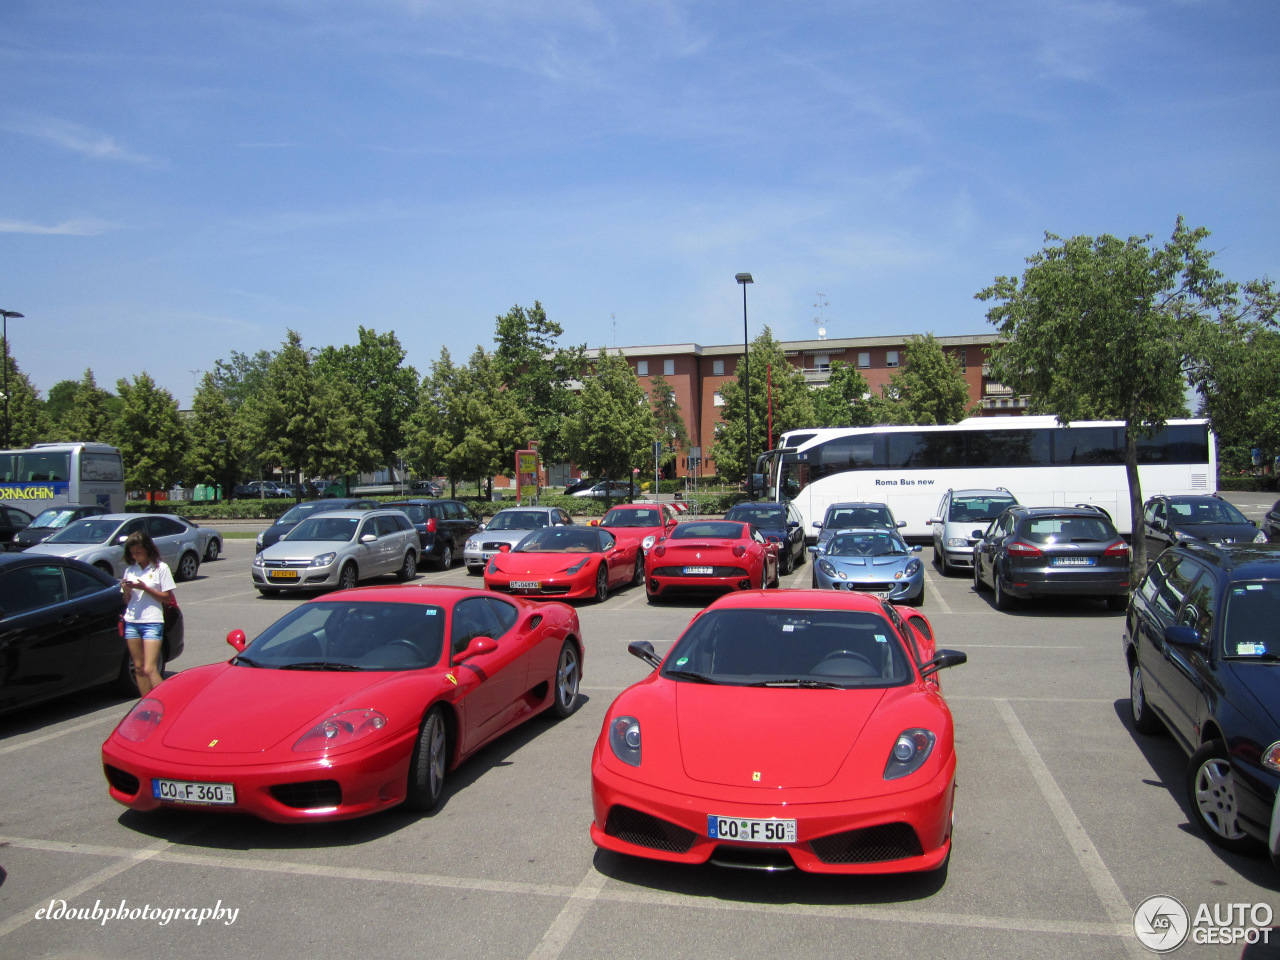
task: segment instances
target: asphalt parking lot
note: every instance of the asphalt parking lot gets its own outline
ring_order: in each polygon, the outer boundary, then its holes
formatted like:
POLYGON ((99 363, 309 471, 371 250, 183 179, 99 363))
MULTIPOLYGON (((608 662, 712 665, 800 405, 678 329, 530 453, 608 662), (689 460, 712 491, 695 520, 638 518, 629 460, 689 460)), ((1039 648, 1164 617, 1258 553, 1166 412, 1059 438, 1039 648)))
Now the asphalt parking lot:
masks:
MULTIPOLYGON (((1185 757, 1168 736, 1142 737, 1128 723, 1128 681, 1119 649, 1123 617, 1092 601, 1035 603, 1003 615, 965 579, 945 579, 929 564, 926 605, 940 646, 965 650, 970 662, 941 675, 956 722, 959 784, 953 854, 946 882, 920 877, 839 878, 681 867, 598 853, 590 841, 589 757, 608 702, 648 669, 625 651, 629 640, 649 640, 662 653, 702 604, 692 601, 651 608, 636 588, 579 608, 586 644, 582 707, 566 722, 533 721, 485 749, 451 776, 442 805, 430 816, 390 813, 345 823, 288 828, 246 818, 181 811, 142 815, 108 799, 98 748, 130 702, 91 692, 0 719, 0 957, 182 957, 566 958, 984 957, 988 958, 1149 956, 1131 932, 1134 909, 1151 895, 1172 895, 1188 907, 1265 903, 1280 912, 1280 878, 1266 861, 1220 852, 1190 825, 1183 786, 1185 757), (36 919, 52 900, 74 907, 116 906, 238 910, 234 921, 36 919)), ((187 623, 187 651, 170 672, 229 657, 225 634, 237 626, 253 636, 298 601, 259 598, 249 581, 252 540, 228 540, 224 556, 178 590, 187 623)), ((1279 948, 1188 944, 1176 956, 1280 956, 1279 948)), ((418 582, 481 583, 456 570, 421 574, 418 582)), ((802 565, 783 586, 807 587, 811 571, 802 565)))

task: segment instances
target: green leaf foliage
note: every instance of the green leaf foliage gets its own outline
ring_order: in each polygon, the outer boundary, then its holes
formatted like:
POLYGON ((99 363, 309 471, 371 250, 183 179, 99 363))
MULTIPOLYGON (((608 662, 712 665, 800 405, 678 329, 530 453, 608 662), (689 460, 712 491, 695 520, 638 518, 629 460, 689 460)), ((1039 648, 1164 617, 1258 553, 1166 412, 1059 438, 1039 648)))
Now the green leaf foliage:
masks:
POLYGON ((557 462, 568 459, 563 434, 565 419, 574 408, 575 400, 570 384, 579 377, 585 363, 586 345, 569 348, 560 347, 558 340, 563 333, 561 326, 548 318, 540 302, 536 302, 530 310, 515 304, 507 313, 496 318, 495 359, 500 379, 512 392, 532 429, 531 438, 540 442, 540 452, 546 462, 557 462))
POLYGON ((910 335, 902 352, 902 366, 892 377, 884 392, 886 398, 891 398, 902 405, 902 410, 889 422, 919 425, 941 425, 957 423, 968 415, 970 406, 968 386, 956 357, 945 352, 931 332, 924 336, 910 335))
POLYGON ((393 464, 405 442, 404 429, 417 404, 418 374, 414 368, 403 364, 406 354, 394 332, 379 334, 372 329, 359 326, 357 344, 338 347, 328 346, 321 350, 315 360, 316 375, 345 381, 349 388, 359 393, 370 410, 375 428, 371 441, 377 449, 381 465, 393 464))
POLYGON ((623 480, 632 479, 632 469, 651 461, 652 443, 656 435, 653 411, 625 358, 601 349, 584 379, 582 390, 574 409, 563 425, 563 440, 567 455, 590 476, 623 480))
POLYGON ((168 390, 158 387, 145 370, 130 381, 122 378, 116 384, 122 404, 121 412, 116 424, 115 442, 120 449, 125 469, 126 486, 132 490, 153 491, 166 490, 181 479, 186 437, 176 401, 168 390))

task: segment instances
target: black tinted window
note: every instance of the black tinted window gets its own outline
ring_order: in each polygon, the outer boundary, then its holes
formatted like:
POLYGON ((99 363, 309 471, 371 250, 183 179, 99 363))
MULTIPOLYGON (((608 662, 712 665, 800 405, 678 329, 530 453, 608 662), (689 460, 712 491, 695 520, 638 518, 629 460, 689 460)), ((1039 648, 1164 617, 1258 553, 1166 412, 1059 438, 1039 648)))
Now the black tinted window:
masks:
POLYGON ((60 567, 55 565, 41 566, 24 566, 6 573, 0 577, 0 611, 5 617, 47 607, 66 601, 67 594, 60 567))

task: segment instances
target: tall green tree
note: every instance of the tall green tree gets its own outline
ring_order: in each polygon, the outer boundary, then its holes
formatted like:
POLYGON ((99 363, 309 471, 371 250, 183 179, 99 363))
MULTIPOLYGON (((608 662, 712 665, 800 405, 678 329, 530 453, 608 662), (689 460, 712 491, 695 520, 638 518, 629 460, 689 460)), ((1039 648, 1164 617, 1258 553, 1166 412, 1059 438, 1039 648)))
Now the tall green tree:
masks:
POLYGON ((650 457, 655 436, 655 421, 653 411, 625 358, 601 349, 583 381, 583 387, 574 410, 564 423, 564 439, 569 457, 592 476, 630 481, 633 468, 639 467, 650 457))
POLYGON ((186 423, 188 441, 185 474, 190 482, 220 485, 224 496, 228 496, 241 476, 241 463, 248 451, 242 418, 238 416, 218 384, 213 372, 206 372, 193 399, 192 412, 186 423))
POLYGON ((376 431, 373 441, 378 450, 382 465, 393 466, 405 442, 404 429, 418 402, 418 373, 413 367, 404 365, 406 354, 394 332, 380 333, 360 325, 358 329, 358 341, 355 345, 327 346, 320 351, 315 361, 316 375, 343 379, 363 396, 372 413, 376 431))
POLYGON ((132 382, 123 378, 116 382, 121 403, 121 413, 115 425, 115 440, 123 458, 126 484, 130 489, 147 491, 149 497, 153 492, 166 490, 181 479, 185 450, 185 433, 177 402, 169 391, 156 385, 153 379, 144 371, 133 378, 132 382))
MULTIPOLYGON (((993 303, 986 316, 1006 340, 991 355, 992 376, 1028 397, 1035 409, 1055 413, 1060 423, 1097 418, 1114 418, 1125 422, 1125 457, 1133 530, 1141 530, 1142 498, 1137 456, 1138 437, 1151 433, 1182 410, 1189 352, 1198 324, 1229 292, 1211 262, 1214 253, 1200 248, 1209 233, 1204 228, 1188 229, 1180 216, 1170 240, 1155 246, 1150 235, 1121 240, 1112 236, 1063 238, 1047 233, 1045 248, 1029 257, 1022 278, 1003 276, 974 296, 993 303)), ((1133 583, 1146 571, 1146 555, 1143 537, 1133 537, 1133 583)))
MULTIPOLYGON (((814 425, 815 417, 812 394, 801 370, 788 360, 782 347, 772 336, 768 326, 750 345, 751 456, 753 469, 755 458, 771 446, 768 430, 770 395, 772 399, 773 441, 787 430, 814 425)), ((735 482, 747 477, 746 448, 746 365, 739 361, 736 379, 722 384, 721 426, 717 428, 715 441, 710 448, 709 457, 714 460, 718 475, 735 482)))
POLYGON ((956 423, 967 417, 971 404, 967 384, 956 357, 945 352, 931 332, 924 336, 910 335, 902 352, 902 366, 891 378, 891 388, 885 392, 904 404, 904 422, 919 425, 943 425, 956 423))
POLYGON ((212 374, 216 385, 233 411, 238 410, 250 399, 260 394, 267 388, 270 369, 275 353, 265 350, 260 350, 252 356, 233 350, 227 360, 217 360, 212 374))
POLYGON ((87 368, 82 378, 76 386, 71 405, 56 422, 59 436, 65 439, 82 441, 111 442, 122 412, 122 402, 120 396, 113 396, 98 386, 92 370, 87 368))
POLYGON ((59 424, 63 418, 74 406, 76 391, 80 388, 80 383, 74 380, 61 380, 49 388, 45 405, 45 410, 51 423, 55 425, 59 424))
POLYGON ((562 432, 565 419, 574 408, 575 400, 571 385, 579 376, 585 365, 586 345, 566 348, 558 343, 564 331, 561 326, 548 318, 540 302, 536 301, 530 310, 515 304, 506 314, 497 317, 494 354, 501 379, 511 390, 524 411, 527 421, 532 428, 532 438, 540 443, 539 449, 544 462, 558 462, 569 459, 562 432))
POLYGON ((875 423, 869 384, 855 366, 842 361, 832 361, 828 383, 812 392, 812 402, 814 410, 813 426, 830 427, 870 426, 875 423))
POLYGON ((650 399, 654 420, 655 440, 663 443, 663 451, 656 468, 666 471, 674 464, 681 450, 687 450, 689 443, 688 432, 674 390, 661 374, 656 374, 650 379, 651 386, 650 399))
POLYGON ((476 479, 491 494, 492 476, 499 474, 510 476, 514 473, 514 452, 526 445, 529 429, 522 405, 503 383, 495 357, 478 346, 464 369, 458 370, 444 391, 444 431, 450 443, 442 458, 448 476, 455 484, 458 479, 476 479))
POLYGON ((8 398, 0 397, 0 417, 4 418, 9 448, 25 447, 45 439, 45 433, 49 428, 49 423, 44 413, 44 405, 29 377, 20 370, 16 360, 11 352, 7 354, 7 369, 8 398))
POLYGON ((458 372, 446 347, 442 347, 439 358, 433 362, 430 371, 421 381, 416 407, 405 426, 405 445, 400 452, 408 467, 418 475, 427 477, 446 472, 445 457, 453 445, 447 422, 447 398, 454 385, 458 372))

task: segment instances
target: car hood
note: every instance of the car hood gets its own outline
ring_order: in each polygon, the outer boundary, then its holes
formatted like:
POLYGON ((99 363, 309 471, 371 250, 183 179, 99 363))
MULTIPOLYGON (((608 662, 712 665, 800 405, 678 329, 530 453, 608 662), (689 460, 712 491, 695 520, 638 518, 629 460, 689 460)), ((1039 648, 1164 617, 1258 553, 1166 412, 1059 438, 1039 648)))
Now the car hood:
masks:
POLYGON ((281 540, 264 549, 260 555, 264 560, 284 561, 289 560, 307 560, 325 553, 334 552, 341 552, 353 546, 352 540, 333 541, 295 541, 281 540))
POLYGON ((1234 524, 1230 523, 1212 524, 1211 523, 1179 525, 1175 529, 1179 532, 1206 542, 1219 543, 1252 543, 1260 531, 1251 524, 1234 524))
POLYGON ((23 552, 31 554, 78 558, 91 554, 96 554, 104 550, 112 549, 112 545, 108 543, 93 543, 87 544, 65 543, 52 543, 44 542, 30 546, 23 552))
POLYGON ((506 543, 513 546, 517 544, 534 531, 530 530, 517 530, 481 531, 470 534, 469 539, 482 543, 506 543))
MULTIPOLYGON (((315 723, 329 716, 351 698, 388 680, 388 674, 315 671, 285 671, 228 665, 212 677, 168 721, 163 740, 165 747, 220 754, 260 754, 291 738, 299 737, 315 723)), ((357 706, 378 708, 378 704, 366 696, 357 706)))
POLYGON ((596 553, 587 554, 577 553, 536 553, 510 552, 496 555, 497 571, 510 576, 519 576, 527 574, 548 575, 562 572, 585 558, 588 562, 582 569, 588 569, 591 562, 600 556, 596 553))
POLYGON ((618 542, 629 540, 640 541, 649 536, 660 537, 666 528, 659 526, 651 527, 604 527, 600 528, 610 532, 618 542))
POLYGON ((823 555, 822 558, 839 569, 862 570, 873 567, 896 567, 905 566, 914 555, 898 556, 853 557, 823 555))
POLYGON ((833 780, 885 693, 883 689, 851 690, 821 690, 786 688, 751 688, 678 683, 675 697, 679 742, 684 771, 692 780, 739 787, 794 788, 821 786, 833 780))
MULTIPOLYGON (((1241 660, 1223 660, 1225 667, 1254 699, 1274 725, 1273 729, 1280 728, 1280 663, 1274 662, 1241 660)), ((1263 737, 1264 741, 1271 736, 1260 731, 1258 735, 1263 737)))

